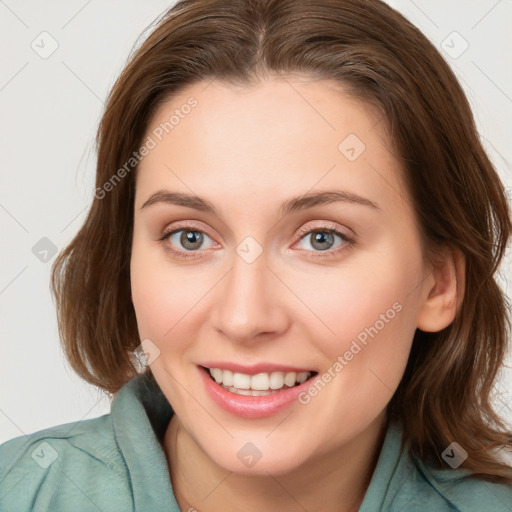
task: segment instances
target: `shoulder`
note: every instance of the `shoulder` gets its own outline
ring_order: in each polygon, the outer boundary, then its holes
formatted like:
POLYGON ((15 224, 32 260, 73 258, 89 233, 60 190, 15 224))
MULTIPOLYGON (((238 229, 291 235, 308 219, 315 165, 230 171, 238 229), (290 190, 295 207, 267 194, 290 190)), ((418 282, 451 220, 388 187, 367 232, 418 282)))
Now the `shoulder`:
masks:
POLYGON ((0 510, 21 511, 35 510, 56 512, 60 510, 132 510, 128 471, 117 444, 110 413, 99 417, 56 426, 10 440, 0 445, 0 510))
POLYGON ((430 463, 413 456, 410 460, 408 482, 407 486, 411 504, 423 505, 425 510, 432 510, 431 505, 436 504, 435 510, 450 512, 478 512, 482 511, 491 512, 510 512, 512 504, 512 484, 497 483, 473 476, 470 471, 463 469, 439 468, 430 463))
POLYGON ((402 430, 398 424, 390 423, 375 470, 366 495, 359 512, 373 512, 377 510, 384 512, 407 512, 411 510, 418 512, 511 512, 512 496, 512 485, 492 482, 472 476, 471 472, 466 469, 437 466, 432 460, 426 461, 413 454, 406 446, 402 446, 402 430))

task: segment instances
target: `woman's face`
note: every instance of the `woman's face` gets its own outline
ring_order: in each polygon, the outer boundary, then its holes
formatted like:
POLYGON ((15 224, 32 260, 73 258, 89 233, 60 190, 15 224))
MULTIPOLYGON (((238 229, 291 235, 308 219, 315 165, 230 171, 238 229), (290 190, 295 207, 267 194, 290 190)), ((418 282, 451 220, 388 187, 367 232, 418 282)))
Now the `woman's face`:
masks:
POLYGON ((418 230, 408 196, 400 181, 400 162, 390 151, 380 114, 337 89, 328 81, 268 79, 253 88, 237 88, 214 81, 193 84, 164 104, 153 119, 145 137, 146 150, 137 172, 131 275, 132 296, 141 340, 149 339, 151 370, 188 435, 212 461, 231 472, 284 473, 347 446, 384 418, 384 411, 402 377, 421 310, 432 284, 421 250, 418 230), (247 387, 277 390, 256 392, 266 396, 247 396, 247 387), (287 386, 307 378, 312 372, 313 378, 286 392, 287 386), (223 386, 214 381, 204 368, 212 368, 223 386))

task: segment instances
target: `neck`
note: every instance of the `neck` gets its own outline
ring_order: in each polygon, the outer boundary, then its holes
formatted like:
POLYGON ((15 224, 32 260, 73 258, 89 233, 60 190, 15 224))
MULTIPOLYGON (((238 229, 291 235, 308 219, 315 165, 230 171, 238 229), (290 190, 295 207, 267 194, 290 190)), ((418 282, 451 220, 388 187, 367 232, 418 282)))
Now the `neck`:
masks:
POLYGON ((236 474, 217 465, 188 434, 174 414, 165 433, 164 443, 174 494, 181 510, 198 510, 202 512, 211 512, 221 510, 228 512, 243 510, 249 512, 265 510, 276 510, 319 512, 356 512, 363 500, 377 462, 387 426, 385 413, 382 414, 346 446, 309 459, 299 467, 277 477, 270 474, 263 476, 236 474))

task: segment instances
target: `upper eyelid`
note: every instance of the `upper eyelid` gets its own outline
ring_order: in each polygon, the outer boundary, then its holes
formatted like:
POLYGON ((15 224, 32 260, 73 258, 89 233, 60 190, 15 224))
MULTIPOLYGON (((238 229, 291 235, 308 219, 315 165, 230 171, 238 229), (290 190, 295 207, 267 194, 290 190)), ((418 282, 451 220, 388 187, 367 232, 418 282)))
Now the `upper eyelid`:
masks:
POLYGON ((197 231, 202 233, 205 234, 211 238, 212 238, 209 234, 207 230, 198 227, 193 225, 183 225, 179 226, 172 227, 166 228, 164 228, 162 232, 162 236, 170 236, 170 235, 180 231, 197 231))
MULTIPOLYGON (((344 235, 344 228, 351 232, 352 230, 346 227, 340 228, 335 226, 335 223, 331 221, 322 221, 325 223, 323 225, 313 226, 303 229, 301 228, 295 231, 297 233, 301 233, 306 234, 311 231, 320 230, 331 230, 338 231, 344 235)), ((192 223, 188 224, 185 220, 185 224, 166 228, 162 229, 162 233, 170 234, 174 232, 184 230, 188 230, 192 231, 194 230, 199 231, 205 234, 208 234, 208 230, 197 226, 192 223)), ((348 233, 346 236, 350 236, 348 233)))

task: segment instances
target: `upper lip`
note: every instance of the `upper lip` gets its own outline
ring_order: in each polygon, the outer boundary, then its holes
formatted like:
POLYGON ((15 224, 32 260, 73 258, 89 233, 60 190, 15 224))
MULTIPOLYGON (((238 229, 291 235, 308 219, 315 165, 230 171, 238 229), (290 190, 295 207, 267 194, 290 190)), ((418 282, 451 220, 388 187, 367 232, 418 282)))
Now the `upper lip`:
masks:
POLYGON ((289 365, 276 364, 272 363, 259 363, 248 366, 232 362, 222 361, 210 361, 199 364, 202 366, 208 368, 218 368, 224 370, 228 370, 234 373, 240 373, 250 375, 255 375, 261 373, 269 373, 281 371, 285 373, 292 372, 300 373, 305 372, 314 372, 314 370, 307 368, 302 368, 289 365))

